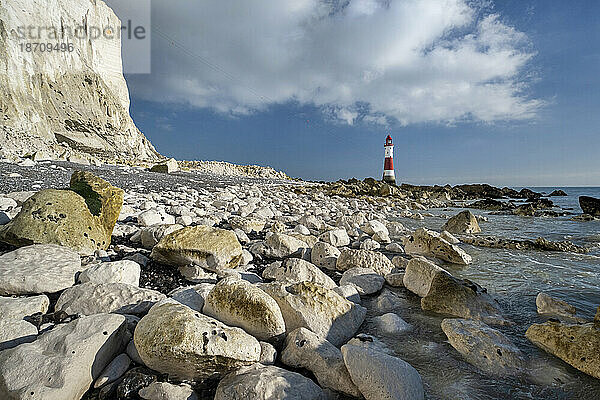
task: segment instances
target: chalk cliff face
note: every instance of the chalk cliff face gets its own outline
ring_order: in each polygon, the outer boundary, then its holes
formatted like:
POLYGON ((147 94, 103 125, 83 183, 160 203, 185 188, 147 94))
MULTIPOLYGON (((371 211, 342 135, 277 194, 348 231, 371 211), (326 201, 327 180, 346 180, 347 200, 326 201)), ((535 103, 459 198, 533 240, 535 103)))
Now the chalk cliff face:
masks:
POLYGON ((11 154, 24 155, 41 149, 55 156, 86 153, 105 159, 153 160, 160 157, 153 146, 136 127, 129 114, 129 92, 122 72, 121 43, 119 38, 91 40, 89 34, 48 40, 52 32, 45 28, 38 40, 29 37, 38 35, 37 28, 32 31, 25 30, 26 38, 22 37, 23 27, 55 27, 59 33, 82 26, 88 30, 92 27, 119 27, 120 23, 114 12, 101 0, 0 0, 0 156, 11 154), (29 42, 72 43, 72 51, 28 51, 23 47, 29 42))

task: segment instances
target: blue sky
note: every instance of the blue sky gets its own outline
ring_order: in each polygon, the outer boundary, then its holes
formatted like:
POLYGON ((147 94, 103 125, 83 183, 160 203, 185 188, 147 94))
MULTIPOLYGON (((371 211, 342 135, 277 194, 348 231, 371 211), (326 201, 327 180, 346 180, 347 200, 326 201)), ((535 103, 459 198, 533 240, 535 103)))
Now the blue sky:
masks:
POLYGON ((382 175, 383 143, 388 132, 394 137, 396 181, 418 184, 452 184, 476 182, 516 186, 559 186, 600 185, 600 21, 600 3, 596 1, 529 0, 415 2, 411 0, 361 0, 343 1, 295 0, 274 10, 271 2, 256 1, 247 11, 215 6, 209 1, 193 6, 174 0, 168 8, 153 4, 153 74, 127 76, 131 94, 131 113, 136 123, 162 154, 182 159, 221 160, 237 163, 267 165, 304 179, 325 180, 382 175))

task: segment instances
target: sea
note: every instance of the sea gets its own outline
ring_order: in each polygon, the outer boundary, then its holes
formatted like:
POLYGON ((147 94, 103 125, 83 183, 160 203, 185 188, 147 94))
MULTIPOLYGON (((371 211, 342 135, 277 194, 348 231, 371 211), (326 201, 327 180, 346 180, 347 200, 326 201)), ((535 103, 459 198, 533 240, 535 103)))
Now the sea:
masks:
MULTIPOLYGON (((444 268, 457 277, 469 279, 486 288, 499 302, 506 316, 514 322, 513 326, 498 328, 516 344, 528 358, 528 370, 526 376, 517 378, 495 378, 480 372, 476 368, 462 360, 461 355, 451 347, 440 327, 443 317, 421 311, 418 297, 402 289, 393 289, 403 305, 392 310, 414 327, 410 333, 389 337, 381 336, 385 347, 417 368, 423 379, 428 399, 600 399, 600 381, 579 371, 532 345, 525 337, 525 332, 531 324, 543 322, 547 319, 537 314, 535 300, 538 293, 543 292, 574 305, 579 316, 592 321, 600 301, 600 220, 584 222, 571 220, 572 216, 556 217, 525 217, 509 215, 496 215, 480 210, 471 210, 474 214, 487 216, 488 221, 479 223, 483 234, 510 239, 534 239, 541 237, 556 241, 568 240, 591 249, 588 254, 511 250, 482 248, 461 244, 462 248, 473 257, 473 263, 467 266, 444 264, 444 268)), ((539 187, 530 189, 550 194, 555 189, 563 189, 569 196, 550 198, 556 205, 576 215, 582 213, 578 201, 579 196, 584 195, 600 198, 600 187, 539 187)), ((396 218, 411 230, 422 226, 439 230, 446 221, 443 215, 454 215, 463 209, 457 208, 428 210, 436 216, 420 221, 404 218, 396 218)), ((372 319, 383 312, 370 310, 363 328, 364 333, 378 332, 372 319)), ((376 302, 377 297, 364 299, 367 303, 376 302)))

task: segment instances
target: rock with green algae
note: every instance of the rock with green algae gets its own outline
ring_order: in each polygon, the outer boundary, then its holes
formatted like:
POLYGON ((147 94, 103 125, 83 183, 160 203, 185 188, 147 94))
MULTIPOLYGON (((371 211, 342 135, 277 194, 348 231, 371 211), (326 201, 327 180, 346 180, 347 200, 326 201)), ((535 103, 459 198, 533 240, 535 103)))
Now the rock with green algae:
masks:
POLYGON ((156 261, 175 266, 185 266, 191 264, 195 264, 201 267, 212 271, 216 271, 226 268, 233 268, 239 265, 242 258, 242 247, 233 231, 198 225, 177 230, 164 236, 152 250, 151 257, 156 261))
POLYGON ((258 339, 267 341, 275 339, 285 333, 285 323, 277 302, 264 291, 248 282, 234 277, 229 277, 222 280, 208 293, 203 310, 204 313, 228 325, 240 327, 258 339))
POLYGON ((91 255, 97 250, 106 250, 110 244, 112 233, 123 203, 123 191, 88 172, 76 171, 71 178, 71 184, 72 190, 61 190, 49 189, 38 192, 25 201, 19 214, 6 225, 0 228, 0 241, 19 247, 35 244, 55 244, 71 248, 82 255, 91 255))
POLYGON ((134 342, 140 356, 146 366, 159 372, 166 373, 175 378, 185 380, 198 380, 208 378, 219 378, 243 366, 250 365, 259 361, 261 352, 260 342, 240 328, 230 327, 173 300, 167 300, 153 306, 148 313, 137 324, 134 335, 134 342))
POLYGON ((549 353, 561 359, 572 366, 581 371, 596 378, 600 379, 600 323, 596 322, 584 324, 570 324, 550 321, 542 324, 534 324, 530 326, 526 332, 526 337, 537 346, 549 353))
POLYGON ((364 320, 366 313, 366 308, 349 301, 332 290, 310 282, 302 282, 296 284, 274 283, 259 285, 263 290, 276 300, 282 312, 286 327, 288 332, 301 327, 307 328, 336 346, 343 344, 353 336, 364 320))

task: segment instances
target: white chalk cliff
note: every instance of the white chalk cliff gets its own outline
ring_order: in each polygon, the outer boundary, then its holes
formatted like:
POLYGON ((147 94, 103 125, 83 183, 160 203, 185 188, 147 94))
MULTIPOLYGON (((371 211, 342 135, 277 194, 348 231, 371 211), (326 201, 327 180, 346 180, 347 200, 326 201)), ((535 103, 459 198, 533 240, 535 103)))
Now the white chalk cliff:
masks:
MULTIPOLYGON (((129 114, 129 93, 122 71, 121 46, 120 38, 95 40, 68 38, 73 45, 73 51, 31 52, 23 51, 22 44, 37 41, 19 37, 19 27, 57 27, 59 32, 66 27, 73 29, 79 26, 92 27, 121 26, 118 17, 102 0, 0 0, 0 156, 29 154, 38 150, 43 150, 52 154, 65 156, 71 153, 85 153, 107 159, 152 160, 160 157, 153 146, 137 128, 129 114)), ((38 41, 58 43, 62 39, 38 41)), ((48 31, 44 31, 43 38, 48 37, 48 31)))

